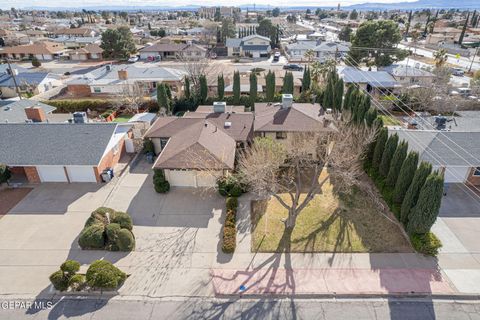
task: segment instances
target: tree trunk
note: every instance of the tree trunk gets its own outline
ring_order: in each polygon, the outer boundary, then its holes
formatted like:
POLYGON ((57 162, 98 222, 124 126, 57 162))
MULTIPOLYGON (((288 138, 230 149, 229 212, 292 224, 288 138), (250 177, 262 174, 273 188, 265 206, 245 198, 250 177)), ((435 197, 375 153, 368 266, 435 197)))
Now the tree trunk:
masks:
POLYGON ((296 212, 294 209, 290 208, 289 211, 288 216, 285 222, 285 228, 288 229, 293 229, 294 225, 295 227, 296 217, 296 212))

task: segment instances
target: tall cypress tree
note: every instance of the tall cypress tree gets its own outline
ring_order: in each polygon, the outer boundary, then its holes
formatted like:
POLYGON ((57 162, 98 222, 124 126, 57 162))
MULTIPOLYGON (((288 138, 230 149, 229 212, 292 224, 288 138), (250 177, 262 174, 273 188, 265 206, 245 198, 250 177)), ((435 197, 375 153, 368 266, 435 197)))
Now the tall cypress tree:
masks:
POLYGON ((190 81, 188 77, 185 78, 185 81, 184 88, 185 86, 184 95, 186 99, 190 99, 191 94, 190 91, 190 81))
POLYGON ((302 91, 304 92, 309 90, 311 85, 311 81, 310 70, 308 66, 304 69, 304 71, 302 79, 302 91))
POLYGON ((236 106, 237 105, 240 103, 240 75, 238 71, 236 71, 235 73, 234 71, 233 82, 233 102, 236 106))
POLYGON ((471 12, 468 12, 465 23, 464 23, 461 34, 460 35, 458 43, 461 45, 463 42, 463 41, 468 24, 470 13, 471 12))
POLYGON ((400 218, 406 227, 409 221, 412 208, 416 205, 420 191, 425 182, 426 179, 432 170, 432 166, 429 162, 422 161, 420 165, 417 169, 413 178, 412 182, 409 187, 405 195, 401 208, 401 214, 400 218))
POLYGON ((395 184, 393 199, 394 203, 400 204, 403 202, 405 195, 408 189, 411 184, 416 171, 418 165, 419 155, 417 152, 412 151, 408 153, 408 154, 405 160, 402 164, 397 180, 395 184))
POLYGON ((378 170, 382 159, 382 155, 384 151, 386 142, 388 138, 388 132, 387 128, 381 128, 378 134, 375 145, 372 161, 372 166, 377 172, 378 170))
POLYGON ((205 103, 208 96, 208 87, 207 80, 205 75, 201 75, 199 78, 200 85, 199 90, 200 103, 205 103))
POLYGON ((396 133, 388 137, 385 147, 380 164, 379 171, 379 172, 383 178, 386 178, 388 174, 390 167, 391 161, 395 152, 397 148, 398 142, 398 136, 396 133))
POLYGON ((166 89, 165 84, 161 83, 162 84, 157 85, 157 102, 160 109, 165 109, 166 113, 169 114, 171 113, 170 106, 170 102, 168 98, 167 90, 166 89))
POLYGON ((444 179, 442 175, 435 171, 428 176, 420 191, 417 203, 410 213, 407 227, 407 231, 411 234, 423 234, 429 232, 431 228, 437 219, 442 200, 444 179))
POLYGON ((287 94, 293 94, 294 85, 293 80, 293 74, 290 72, 286 72, 283 80, 283 84, 282 93, 287 94))
POLYGON ((275 92, 275 74, 269 70, 269 71, 265 77, 266 85, 266 98, 267 102, 271 102, 274 100, 275 92))
POLYGON ((224 99, 225 85, 223 74, 222 74, 217 77, 217 95, 219 100, 223 100, 224 99))
POLYGON ((343 96, 344 88, 344 83, 342 79, 340 79, 336 81, 334 90, 334 107, 339 113, 342 109, 343 96))
POLYGON ((344 100, 343 107, 344 110, 350 110, 351 108, 351 102, 353 98, 354 97, 352 97, 355 91, 355 87, 352 85, 348 85, 344 100))
POLYGON ((249 90, 250 99, 253 103, 256 101, 257 97, 257 93, 258 89, 257 84, 257 77, 255 73, 253 71, 250 75, 250 92, 249 90))
POLYGON ((370 107, 366 114, 365 115, 365 121, 367 126, 370 127, 372 126, 374 122, 378 115, 377 113, 377 109, 374 107, 370 107))
POLYGON ((394 187, 401 169, 403 162, 404 162, 407 155, 408 147, 408 143, 404 141, 401 141, 398 146, 395 152, 391 161, 390 166, 387 177, 385 181, 385 184, 390 187, 394 187))

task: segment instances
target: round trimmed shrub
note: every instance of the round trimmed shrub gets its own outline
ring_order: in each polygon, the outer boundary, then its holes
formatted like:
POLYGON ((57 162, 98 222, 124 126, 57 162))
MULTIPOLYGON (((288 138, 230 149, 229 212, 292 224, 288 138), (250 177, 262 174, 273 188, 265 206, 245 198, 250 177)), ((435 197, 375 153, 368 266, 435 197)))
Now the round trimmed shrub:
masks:
POLYGON ((66 277, 65 276, 63 271, 62 270, 58 270, 50 275, 49 280, 50 278, 50 281, 56 290, 63 291, 67 290, 68 288, 68 278, 66 277))
POLYGON ((113 223, 119 224, 122 229, 124 228, 130 230, 130 232, 133 228, 133 225, 131 217, 125 212, 116 211, 115 216, 111 221, 113 223))
POLYGON ((108 242, 111 243, 115 243, 118 236, 118 232, 121 230, 121 226, 119 224, 115 223, 110 223, 112 224, 108 224, 105 228, 105 232, 107 239, 108 242))
POLYGON ((99 224, 94 224, 90 226, 83 229, 80 235, 78 242, 82 249, 101 249, 104 247, 105 243, 104 230, 104 226, 99 224))
POLYGON ((115 289, 124 282, 126 278, 126 274, 113 265, 111 262, 104 260, 96 260, 91 264, 86 273, 86 280, 89 286, 94 288, 105 289, 115 289))
POLYGON ((112 220, 115 218, 115 210, 105 207, 100 207, 91 213, 91 215, 87 220, 85 224, 85 227, 92 226, 90 225, 97 224, 101 224, 105 226, 106 225, 112 220), (108 214, 108 219, 107 216, 107 212, 108 214))
POLYGON ((76 272, 78 272, 80 268, 80 264, 78 261, 72 260, 67 260, 60 266, 60 270, 65 273, 69 276, 73 276, 76 272))
POLYGON ((135 239, 132 232, 127 229, 120 229, 117 235, 116 244, 116 245, 120 251, 132 251, 135 247, 135 239))
POLYGON ((229 192, 229 195, 232 197, 238 197, 242 195, 243 193, 243 191, 240 185, 238 184, 233 184, 229 192))
POLYGON ((71 289, 75 291, 78 291, 82 290, 86 283, 86 280, 84 275, 80 274, 76 274, 72 276, 68 282, 68 285, 71 289))

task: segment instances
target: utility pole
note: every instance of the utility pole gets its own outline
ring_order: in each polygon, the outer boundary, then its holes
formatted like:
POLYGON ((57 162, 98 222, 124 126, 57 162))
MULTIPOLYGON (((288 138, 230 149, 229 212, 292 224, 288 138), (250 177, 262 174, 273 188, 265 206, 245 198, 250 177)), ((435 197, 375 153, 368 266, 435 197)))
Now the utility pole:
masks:
POLYGON ((469 68, 468 72, 471 72, 472 67, 475 60, 475 58, 478 52, 479 47, 476 47, 475 53, 474 54, 470 65, 469 68))
POLYGON ((16 82, 16 77, 14 69, 12 69, 11 65, 8 58, 5 59, 11 74, 12 78, 13 79, 17 94, 20 100, 22 99, 22 96, 21 96, 17 81, 16 82))

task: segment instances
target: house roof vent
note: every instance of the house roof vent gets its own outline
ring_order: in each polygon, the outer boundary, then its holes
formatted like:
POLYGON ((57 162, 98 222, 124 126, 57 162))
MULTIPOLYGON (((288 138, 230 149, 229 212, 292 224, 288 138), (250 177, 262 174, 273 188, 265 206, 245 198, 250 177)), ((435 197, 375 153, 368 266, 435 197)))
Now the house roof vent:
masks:
POLYGON ((228 121, 224 123, 224 127, 226 128, 230 128, 232 126, 232 122, 228 122, 228 121))

